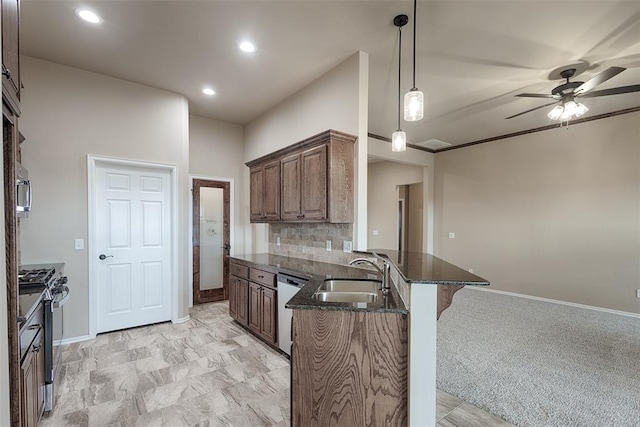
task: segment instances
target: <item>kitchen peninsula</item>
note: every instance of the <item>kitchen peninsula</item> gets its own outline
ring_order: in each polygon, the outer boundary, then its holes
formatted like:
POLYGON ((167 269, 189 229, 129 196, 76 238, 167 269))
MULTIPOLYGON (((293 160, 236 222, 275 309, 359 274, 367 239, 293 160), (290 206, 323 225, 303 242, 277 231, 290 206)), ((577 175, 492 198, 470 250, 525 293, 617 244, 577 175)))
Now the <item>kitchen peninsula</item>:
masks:
POLYGON ((451 303, 454 293, 466 285, 489 286, 487 281, 439 258, 429 254, 380 250, 353 253, 353 257, 374 257, 391 265, 392 291, 371 303, 324 302, 316 299, 315 294, 327 279, 369 279, 376 271, 269 254, 236 255, 230 258, 232 264, 262 269, 272 273, 294 274, 308 278, 308 282, 285 306, 293 309, 292 346, 292 426, 323 425, 331 423, 361 425, 432 425, 435 418, 436 319, 451 303), (411 405, 411 401, 419 401, 420 405, 411 405))

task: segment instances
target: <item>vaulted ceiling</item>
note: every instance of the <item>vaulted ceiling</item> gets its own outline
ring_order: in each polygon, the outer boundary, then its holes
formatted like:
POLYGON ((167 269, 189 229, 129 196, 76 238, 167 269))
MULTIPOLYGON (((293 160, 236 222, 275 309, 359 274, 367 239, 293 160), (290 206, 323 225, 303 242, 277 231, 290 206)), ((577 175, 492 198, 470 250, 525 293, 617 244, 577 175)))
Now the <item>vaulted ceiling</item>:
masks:
MULTIPOLYGON (((405 13, 412 19, 413 1, 89 1, 23 1, 21 5, 21 47, 23 54, 183 94, 189 99, 191 113, 238 124, 246 124, 359 50, 370 54, 369 111, 369 132, 389 137, 396 128, 397 88, 397 29, 392 22, 395 15, 405 13), (73 10, 86 5, 101 15, 105 22, 95 26, 79 20, 73 10), (259 49, 251 56, 236 49, 239 40, 251 39, 259 49), (208 98, 200 91, 205 85, 215 88, 217 95, 208 98)), ((574 63, 579 72, 575 79, 585 81, 610 66, 626 66, 627 70, 603 84, 598 89, 640 84, 640 1, 502 1, 467 0, 423 1, 418 1, 417 26, 417 85, 425 94, 427 101, 425 120, 402 124, 411 144, 436 138, 454 145, 551 124, 545 108, 510 120, 504 118, 550 101, 513 97, 519 92, 549 93, 560 81, 557 69, 574 63)), ((640 92, 584 100, 590 109, 587 116, 640 106, 640 92)), ((411 22, 403 31, 403 91, 411 88, 411 22)))

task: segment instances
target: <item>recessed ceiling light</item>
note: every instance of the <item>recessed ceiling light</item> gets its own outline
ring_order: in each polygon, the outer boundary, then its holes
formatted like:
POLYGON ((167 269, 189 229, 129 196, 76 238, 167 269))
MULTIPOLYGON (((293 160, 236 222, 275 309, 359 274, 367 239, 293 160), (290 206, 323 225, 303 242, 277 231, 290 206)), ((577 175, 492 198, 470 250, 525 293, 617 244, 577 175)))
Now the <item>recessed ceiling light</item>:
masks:
POLYGON ((103 21, 101 17, 94 12, 86 9, 76 9, 75 11, 76 15, 85 21, 90 23, 97 24, 101 23, 103 21))
POLYGON ((210 95, 215 95, 216 92, 213 89, 209 88, 206 88, 202 89, 202 92, 207 95, 212 96, 210 95))
POLYGON ((239 49, 245 52, 250 53, 254 52, 256 50, 256 46, 250 42, 246 41, 245 41, 243 42, 242 42, 238 45, 239 49))

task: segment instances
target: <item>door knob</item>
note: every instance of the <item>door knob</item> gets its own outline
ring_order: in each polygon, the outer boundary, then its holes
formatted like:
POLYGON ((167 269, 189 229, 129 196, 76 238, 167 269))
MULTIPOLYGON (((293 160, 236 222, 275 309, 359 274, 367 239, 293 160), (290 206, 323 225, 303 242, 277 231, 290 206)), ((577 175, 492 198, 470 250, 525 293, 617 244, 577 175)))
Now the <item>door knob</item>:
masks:
POLYGON ((104 254, 100 254, 99 257, 100 260, 104 260, 108 258, 113 257, 113 255, 108 255, 108 256, 104 254))

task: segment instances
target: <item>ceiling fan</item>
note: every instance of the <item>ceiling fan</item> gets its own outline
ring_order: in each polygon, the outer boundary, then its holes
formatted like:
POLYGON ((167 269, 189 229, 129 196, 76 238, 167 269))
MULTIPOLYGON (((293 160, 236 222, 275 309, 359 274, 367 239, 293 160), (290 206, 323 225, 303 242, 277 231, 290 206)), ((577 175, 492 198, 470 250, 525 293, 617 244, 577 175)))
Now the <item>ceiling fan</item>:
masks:
POLYGON ((511 119, 542 108, 557 104, 548 114, 549 119, 565 121, 575 117, 580 117, 589 109, 581 103, 576 101, 579 98, 583 98, 615 95, 640 91, 640 85, 633 85, 613 88, 595 91, 591 91, 592 89, 624 71, 627 68, 619 67, 610 67, 586 82, 576 81, 570 81, 570 78, 576 73, 576 68, 568 68, 561 71, 559 75, 567 81, 551 90, 551 94, 545 94, 525 93, 514 95, 518 97, 539 98, 549 98, 554 99, 554 102, 533 108, 505 118, 511 119))

